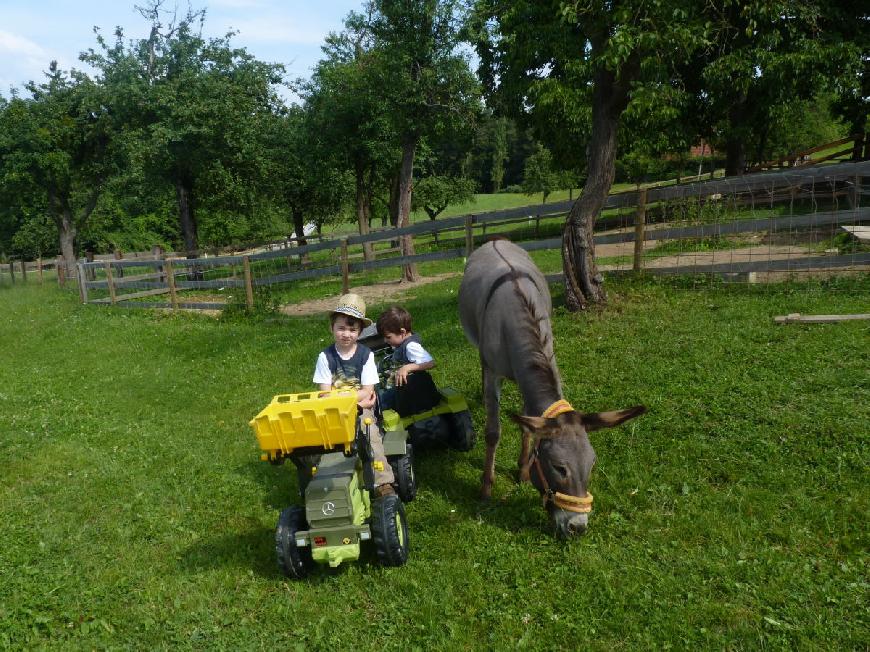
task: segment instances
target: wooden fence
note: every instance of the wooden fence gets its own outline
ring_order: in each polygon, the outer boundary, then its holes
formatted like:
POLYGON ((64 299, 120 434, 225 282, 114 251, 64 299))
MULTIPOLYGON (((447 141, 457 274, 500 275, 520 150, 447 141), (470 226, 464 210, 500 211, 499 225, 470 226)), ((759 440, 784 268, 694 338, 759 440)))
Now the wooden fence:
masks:
MULTIPOLYGON (((422 222, 398 229, 381 230, 301 246, 230 256, 128 260, 82 261, 78 266, 80 292, 83 302, 149 308, 223 308, 226 302, 203 294, 225 292, 244 293, 244 305, 252 307, 257 288, 327 277, 341 278, 345 291, 351 284, 351 275, 382 269, 466 257, 478 242, 502 229, 524 223, 535 239, 519 242, 527 251, 561 249, 561 236, 538 239, 544 229, 556 233, 574 202, 567 201, 422 222), (411 256, 393 255, 392 243, 407 234, 415 238, 415 247, 438 245, 434 249, 411 256), (367 260, 358 260, 362 244, 388 246, 367 260), (158 295, 168 295, 168 301, 143 301, 158 295)), ((599 251, 606 245, 631 245, 630 264, 603 265, 604 273, 645 272, 653 274, 738 274, 833 269, 869 269, 870 253, 861 250, 845 255, 822 251, 815 255, 787 256, 782 259, 711 261, 703 265, 682 263, 680 258, 666 268, 647 261, 645 250, 651 242, 693 241, 760 232, 779 234, 822 229, 833 234, 839 226, 870 223, 870 208, 862 208, 862 197, 868 195, 860 180, 870 176, 870 161, 819 167, 800 168, 672 186, 645 188, 609 196, 605 207, 616 213, 600 218, 594 242, 599 251), (813 207, 810 213, 727 221, 695 219, 681 225, 671 218, 675 206, 689 205, 695 208, 726 204, 760 210, 778 205, 799 203, 813 207)))

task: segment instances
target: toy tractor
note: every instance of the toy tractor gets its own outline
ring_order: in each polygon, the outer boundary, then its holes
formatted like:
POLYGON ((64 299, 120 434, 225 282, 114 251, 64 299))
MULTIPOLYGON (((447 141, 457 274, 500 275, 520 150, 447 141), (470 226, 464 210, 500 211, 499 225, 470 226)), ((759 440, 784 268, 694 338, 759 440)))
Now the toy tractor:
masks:
MULTIPOLYGON (((344 562, 359 559, 361 542, 371 540, 380 563, 389 566, 402 566, 408 557, 408 530, 402 501, 397 494, 374 498, 374 462, 369 435, 371 421, 358 419, 356 391, 338 390, 327 393, 320 392, 278 395, 250 422, 263 452, 262 459, 278 465, 288 458, 295 461, 319 455, 317 466, 306 468, 308 482, 299 484, 306 505, 288 507, 280 513, 275 538, 278 565, 285 575, 298 579, 306 577, 316 562, 335 568, 344 562)), ((390 463, 405 474, 396 473, 397 483, 416 492, 412 464, 406 446, 404 428, 384 432, 384 447, 390 463)))
MULTIPOLYGON (((467 403, 458 391, 448 386, 436 388, 427 373, 409 374, 407 386, 399 389, 395 409, 383 410, 384 431, 406 429, 410 448, 416 450, 429 447, 445 446, 464 452, 471 450, 475 443, 476 437, 467 403)), ((390 386, 393 367, 392 349, 378 333, 373 325, 362 331, 360 340, 375 353, 380 379, 379 388, 390 386)))

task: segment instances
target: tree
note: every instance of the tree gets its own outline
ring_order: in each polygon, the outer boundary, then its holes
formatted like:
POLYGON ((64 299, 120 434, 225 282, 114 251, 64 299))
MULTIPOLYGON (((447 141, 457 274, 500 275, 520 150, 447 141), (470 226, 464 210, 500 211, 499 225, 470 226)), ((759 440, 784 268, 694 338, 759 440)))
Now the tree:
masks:
POLYGON ((24 214, 42 210, 48 213, 56 226, 60 250, 68 272, 75 268, 77 236, 92 214, 108 179, 115 170, 116 159, 114 149, 117 126, 106 106, 103 90, 86 75, 74 71, 68 75, 52 62, 45 82, 41 84, 30 82, 26 86, 31 98, 13 97, 0 114, 0 187, 9 205, 17 206, 24 214))
POLYGON ((121 29, 116 30, 114 45, 110 45, 98 34, 101 53, 91 50, 82 57, 99 70, 110 95, 111 107, 126 125, 128 155, 155 184, 166 183, 174 189, 182 242, 190 257, 196 257, 199 246, 197 210, 208 202, 221 208, 242 206, 251 202, 263 179, 262 135, 274 107, 279 103, 273 86, 281 81, 281 66, 260 62, 245 50, 231 46, 232 32, 221 38, 205 38, 201 35, 206 13, 189 10, 183 18, 165 17, 161 0, 154 0, 139 10, 152 24, 149 38, 125 42, 121 29))
POLYGON ((548 147, 568 149, 578 161, 585 149, 587 176, 582 194, 571 210, 564 228, 562 254, 566 288, 566 304, 571 311, 584 308, 591 302, 602 302, 606 297, 594 258, 593 227, 613 183, 619 125, 630 104, 635 101, 647 110, 673 111, 673 96, 681 94, 674 72, 706 43, 706 29, 697 3, 689 0, 664 0, 654 3, 631 1, 618 3, 515 0, 478 0, 474 24, 482 75, 492 103, 500 110, 548 127, 539 132, 553 136, 541 138, 548 147))
POLYGON ((818 20, 819 30, 825 49, 832 47, 841 51, 845 49, 849 54, 845 62, 839 63, 833 90, 836 98, 833 108, 846 124, 849 135, 857 136, 853 151, 853 160, 870 160, 870 140, 866 139, 868 128, 868 116, 870 112, 870 13, 862 0, 839 0, 827 3, 818 20))
MULTIPOLYGON (((378 54, 380 62, 378 69, 383 76, 379 87, 384 93, 383 100, 398 135, 401 152, 398 186, 399 227, 410 224, 412 184, 415 155, 422 136, 434 130, 439 121, 469 122, 477 113, 477 82, 469 69, 466 59, 459 52, 460 36, 458 6, 454 0, 373 0, 369 5, 373 50, 378 54)), ((413 255, 413 242, 410 236, 403 236, 402 241, 403 256, 413 255)), ((415 280, 416 271, 413 265, 404 268, 405 280, 415 280)))
MULTIPOLYGON (((373 46, 367 17, 352 12, 345 22, 346 29, 341 34, 330 34, 323 49, 325 56, 318 64, 310 81, 300 85, 306 115, 308 146, 319 154, 329 167, 350 170, 354 180, 354 211, 360 234, 369 233, 373 210, 372 203, 376 186, 390 178, 398 155, 397 138, 383 99, 382 75, 378 68, 380 59, 373 46)), ((371 260, 372 244, 363 244, 364 260, 371 260)))
POLYGON ((304 226, 312 222, 319 227, 341 213, 345 205, 351 201, 353 182, 346 170, 336 164, 336 158, 319 142, 319 135, 311 120, 312 114, 298 107, 293 107, 274 115, 267 140, 269 164, 268 176, 272 179, 271 188, 277 200, 289 211, 298 245, 306 245, 304 226))
POLYGON ((413 209, 421 209, 425 211, 430 220, 435 220, 439 214, 451 204, 456 204, 474 199, 474 184, 472 180, 464 177, 446 176, 426 176, 415 183, 412 205, 413 209))
POLYGON ((560 187, 564 176, 554 169, 552 153, 540 144, 537 151, 526 160, 523 183, 523 192, 529 195, 542 193, 542 203, 546 203, 549 194, 560 187))
MULTIPOLYGON (((823 90, 839 86, 845 72, 854 70, 858 57, 854 44, 847 41, 836 42, 823 32, 826 12, 838 13, 836 7, 800 0, 756 0, 704 5, 703 18, 710 27, 712 46, 696 61, 692 62, 682 76, 692 88, 700 106, 695 112, 707 117, 707 124, 715 126, 715 133, 702 134, 713 141, 726 153, 726 175, 742 174, 750 158, 761 161, 768 146, 770 131, 782 107, 813 99, 823 90)), ((859 23, 858 16, 852 15, 852 21, 859 23)))

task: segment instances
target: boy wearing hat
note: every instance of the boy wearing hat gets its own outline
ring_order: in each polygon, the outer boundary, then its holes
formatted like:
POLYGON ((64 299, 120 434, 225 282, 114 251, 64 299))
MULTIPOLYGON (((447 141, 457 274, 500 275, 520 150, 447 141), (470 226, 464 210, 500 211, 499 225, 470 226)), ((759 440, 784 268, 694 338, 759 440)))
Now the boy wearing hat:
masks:
POLYGON ((331 331, 335 342, 320 353, 316 364, 313 381, 323 391, 353 388, 357 391, 358 404, 362 411, 362 418, 372 418, 370 435, 375 461, 375 496, 381 496, 395 493, 392 486, 394 475, 384 453, 382 435, 376 423, 372 409, 376 401, 374 387, 379 381, 377 368, 372 350, 357 341, 362 330, 373 322, 365 316, 366 307, 362 298, 355 294, 346 294, 339 298, 337 305, 330 315, 331 331))

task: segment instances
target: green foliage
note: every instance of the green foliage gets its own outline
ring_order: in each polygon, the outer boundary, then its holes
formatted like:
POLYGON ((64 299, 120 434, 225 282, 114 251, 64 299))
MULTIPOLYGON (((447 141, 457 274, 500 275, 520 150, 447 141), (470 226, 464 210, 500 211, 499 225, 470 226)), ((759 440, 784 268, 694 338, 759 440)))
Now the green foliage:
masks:
POLYGON ((427 176, 416 182, 412 199, 412 207, 416 210, 423 209, 432 221, 450 205, 472 201, 474 197, 474 184, 472 180, 467 178, 447 176, 427 176))
MULTIPOLYGON (((334 573, 319 570, 309 582, 287 582, 275 568, 273 535, 279 509, 297 500, 293 469, 263 464, 247 421, 277 393, 309 388, 315 356, 330 338, 325 317, 238 321, 78 305, 75 297, 47 286, 2 287, 0 391, 0 647, 38 649, 172 648, 441 649, 547 649, 581 640, 589 649, 861 649, 865 643, 867 481, 865 432, 868 421, 867 322, 778 326, 771 321, 777 313, 861 313, 870 289, 866 278, 818 284, 753 288, 615 281, 610 287, 612 310, 567 314, 555 287, 554 343, 568 400, 585 410, 611 409, 644 402, 650 413, 621 428, 591 435, 599 459, 591 479, 595 506, 587 536, 567 543, 551 539, 536 491, 514 483, 519 433, 505 415, 493 501, 484 506, 477 498, 484 443, 471 452, 433 451, 417 456, 418 498, 407 507, 412 554, 405 568, 377 567, 371 555, 334 573)), ((437 363, 436 380, 462 389, 479 433, 483 422, 479 367, 456 319, 456 279, 421 288, 404 302, 437 363)), ((523 409, 514 385, 505 384, 503 414, 523 409)))
POLYGON ((92 50, 82 58, 99 70, 113 109, 123 122, 126 154, 155 186, 168 185, 177 194, 179 227, 188 251, 198 248, 196 211, 201 207, 252 213, 259 188, 265 183, 262 147, 266 124, 278 102, 273 86, 281 81, 282 67, 259 61, 245 50, 231 45, 232 33, 220 38, 203 38, 204 12, 188 11, 184 17, 166 26, 159 1, 139 10, 152 23, 150 38, 127 41, 119 28, 111 45, 98 33, 99 53, 92 50))
POLYGON ((565 176, 554 169, 552 155, 548 149, 539 144, 538 150, 526 160, 522 189, 525 194, 529 195, 542 193, 542 203, 546 202, 548 196, 552 191, 565 186, 565 176))
POLYGON ((27 228, 15 245, 24 251, 38 249, 42 246, 39 224, 43 224, 42 213, 47 214, 54 223, 60 250, 70 265, 74 262, 77 235, 86 225, 100 197, 105 183, 117 168, 116 118, 108 108, 104 89, 84 74, 76 72, 67 75, 53 61, 42 85, 31 82, 27 85, 30 97, 14 97, 0 109, 0 196, 6 206, 5 213, 27 228))

